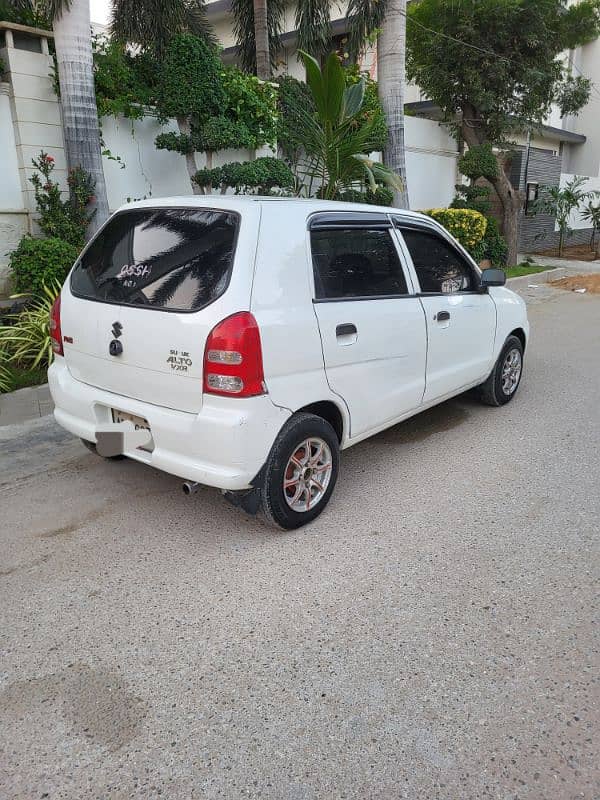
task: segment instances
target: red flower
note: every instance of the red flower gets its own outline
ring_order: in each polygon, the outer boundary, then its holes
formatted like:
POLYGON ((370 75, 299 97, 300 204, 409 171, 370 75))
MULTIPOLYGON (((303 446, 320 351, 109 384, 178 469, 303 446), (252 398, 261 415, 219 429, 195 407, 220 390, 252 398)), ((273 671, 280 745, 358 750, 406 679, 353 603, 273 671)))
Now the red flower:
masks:
POLYGON ((54 157, 53 157, 50 155, 46 155, 46 161, 52 163, 55 161, 54 157))

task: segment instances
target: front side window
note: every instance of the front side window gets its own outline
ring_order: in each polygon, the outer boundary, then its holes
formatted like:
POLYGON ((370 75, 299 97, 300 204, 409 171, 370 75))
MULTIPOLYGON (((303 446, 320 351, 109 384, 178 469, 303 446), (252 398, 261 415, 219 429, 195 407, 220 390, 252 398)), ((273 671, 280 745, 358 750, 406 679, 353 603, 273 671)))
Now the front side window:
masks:
POLYGON ((237 214, 213 210, 160 208, 131 210, 115 215, 87 249, 73 273, 70 287, 76 296, 107 302, 175 311, 196 311, 217 299, 227 287, 232 266, 238 222, 237 214))
POLYGON ((472 268, 458 251, 448 242, 434 232, 407 227, 402 227, 401 232, 412 259, 422 292, 450 294, 462 291, 474 291, 476 287, 472 268))
POLYGON ((311 231, 311 243, 316 299, 331 299, 403 295, 408 293, 405 277, 389 229, 354 228, 318 229, 311 231))

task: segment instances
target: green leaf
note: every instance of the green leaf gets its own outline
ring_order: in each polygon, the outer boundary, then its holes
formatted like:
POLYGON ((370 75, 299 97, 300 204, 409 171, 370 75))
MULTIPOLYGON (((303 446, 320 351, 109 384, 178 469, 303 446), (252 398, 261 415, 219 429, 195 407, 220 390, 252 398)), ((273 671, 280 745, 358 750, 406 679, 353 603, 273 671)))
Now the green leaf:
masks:
POLYGON ((353 117, 357 115, 362 108, 364 100, 366 83, 364 77, 361 77, 361 80, 357 83, 347 88, 344 93, 344 98, 342 116, 347 117, 353 117))

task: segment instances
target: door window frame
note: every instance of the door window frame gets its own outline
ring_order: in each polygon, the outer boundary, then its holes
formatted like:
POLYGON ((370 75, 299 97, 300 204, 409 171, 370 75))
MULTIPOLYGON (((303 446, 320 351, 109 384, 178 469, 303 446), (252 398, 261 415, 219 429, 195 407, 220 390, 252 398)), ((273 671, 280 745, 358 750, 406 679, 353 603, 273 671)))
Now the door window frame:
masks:
POLYGON ((482 272, 474 260, 462 245, 454 240, 444 228, 433 221, 417 219, 396 214, 390 216, 398 243, 403 252, 410 269, 413 282, 416 289, 416 297, 449 297, 467 295, 479 295, 483 293, 478 289, 462 289, 456 292, 447 293, 441 292, 422 292, 420 282, 409 249, 402 235, 403 227, 435 236, 441 239, 462 258, 471 271, 474 285, 480 283, 482 272))
POLYGON ((308 217, 306 234, 308 258, 313 304, 402 299, 418 297, 418 285, 415 281, 413 275, 412 262, 408 262, 405 251, 401 245, 398 237, 395 232, 395 227, 390 215, 379 212, 333 210, 326 212, 316 212, 308 217), (398 294, 368 295, 345 297, 317 297, 311 238, 311 232, 317 230, 388 230, 390 239, 397 256, 407 288, 407 293, 398 294))

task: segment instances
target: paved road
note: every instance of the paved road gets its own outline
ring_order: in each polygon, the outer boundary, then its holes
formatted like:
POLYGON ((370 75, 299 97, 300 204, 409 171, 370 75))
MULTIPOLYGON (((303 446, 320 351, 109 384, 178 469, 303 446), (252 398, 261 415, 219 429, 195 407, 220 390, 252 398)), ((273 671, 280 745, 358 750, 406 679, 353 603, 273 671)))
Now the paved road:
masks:
POLYGON ((345 452, 342 477, 328 512, 308 529, 280 535, 233 510, 212 489, 184 499, 179 481, 132 462, 106 463, 98 460, 46 419, 31 423, 19 437, 11 427, 0 432, 2 499, 0 598, 0 798, 6 799, 156 798, 297 800, 541 799, 598 798, 599 656, 592 626, 599 573, 600 298, 556 292, 546 301, 530 306, 533 334, 524 382, 516 402, 502 410, 486 409, 464 396, 345 452))

